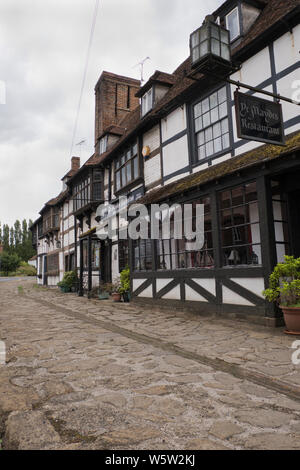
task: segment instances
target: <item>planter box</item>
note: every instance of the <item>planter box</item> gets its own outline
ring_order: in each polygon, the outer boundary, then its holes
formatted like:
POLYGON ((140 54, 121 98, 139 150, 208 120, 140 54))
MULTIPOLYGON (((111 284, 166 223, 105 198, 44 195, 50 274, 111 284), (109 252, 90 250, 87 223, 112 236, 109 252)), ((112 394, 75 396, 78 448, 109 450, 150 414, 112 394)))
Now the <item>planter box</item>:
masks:
POLYGON ((285 323, 287 328, 286 333, 288 333, 296 335, 300 335, 300 307, 296 307, 280 306, 283 312, 284 316, 285 323))
POLYGON ((123 295, 123 301, 127 303, 130 302, 131 299, 130 292, 125 292, 121 295, 123 295))
POLYGON ((108 300, 109 298, 109 293, 107 292, 100 292, 98 296, 99 300, 108 300))

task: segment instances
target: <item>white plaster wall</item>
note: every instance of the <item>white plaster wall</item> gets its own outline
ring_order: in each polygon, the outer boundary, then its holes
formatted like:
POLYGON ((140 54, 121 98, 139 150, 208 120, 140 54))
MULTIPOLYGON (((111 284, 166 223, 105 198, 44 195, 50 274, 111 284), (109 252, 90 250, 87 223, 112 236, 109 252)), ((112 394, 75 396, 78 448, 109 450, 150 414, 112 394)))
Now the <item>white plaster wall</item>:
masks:
POLYGON ((209 166, 207 162, 205 162, 205 163, 197 165, 197 166, 192 169, 192 173, 196 173, 205 169, 209 167, 207 166, 209 166))
POLYGON ((59 276, 48 276, 47 281, 47 285, 51 287, 56 287, 58 282, 59 282, 60 278, 59 276))
POLYGON ((187 137, 186 135, 181 138, 171 143, 163 148, 163 166, 164 176, 171 174, 189 165, 188 150, 188 146, 187 137))
POLYGON ((231 153, 229 153, 227 154, 222 156, 218 158, 212 160, 212 164, 214 165, 220 163, 229 159, 232 158, 231 153))
POLYGON ((180 291, 180 287, 179 285, 175 287, 161 298, 165 299, 176 300, 180 300, 181 298, 180 291))
POLYGON ((177 134, 186 129, 187 125, 186 116, 186 107, 184 106, 178 108, 172 112, 165 118, 161 119, 162 137, 163 142, 173 137, 177 134))
POLYGON ((159 154, 154 157, 148 160, 145 160, 144 165, 144 176, 145 186, 151 185, 153 183, 157 181, 161 178, 161 167, 160 154, 159 154))
POLYGON ((275 65, 277 73, 285 69, 299 60, 299 55, 300 33, 300 25, 297 25, 292 31, 292 35, 289 31, 275 41, 274 45, 275 65))
POLYGON ((160 144, 160 134, 159 125, 156 125, 151 129, 144 134, 143 137, 143 146, 149 146, 149 147, 151 151, 152 152, 159 148, 160 144))
POLYGON ((159 292, 161 290, 171 282, 173 281, 173 278, 170 278, 166 279, 156 279, 156 291, 159 292))
POLYGON ((179 180, 189 175, 189 172, 185 172, 185 173, 180 174, 171 178, 167 180, 165 184, 169 184, 179 180))
POLYGON ((267 47, 262 50, 246 61, 242 63, 242 68, 230 77, 231 78, 246 83, 253 86, 256 86, 267 79, 271 77, 271 70, 269 50, 267 47))
POLYGON ((148 286, 141 294, 140 293, 138 297, 149 298, 153 298, 153 289, 151 284, 150 286, 148 286))
POLYGON ((207 299, 206 299, 202 296, 187 285, 185 287, 185 295, 186 301, 195 301, 208 302, 207 299))
POLYGON ((215 279, 204 279, 194 278, 193 281, 206 290, 210 293, 215 296, 216 294, 216 290, 215 279))
MULTIPOLYGON (((298 89, 300 89, 300 74, 299 70, 298 70, 277 81, 277 85, 278 93, 291 99, 296 90, 297 89, 292 87, 298 85, 298 89)), ((299 106, 282 101, 283 120, 286 121, 290 119, 295 117, 299 117, 299 106)), ((293 130, 288 128, 287 133, 291 133, 293 130)), ((299 124, 297 124, 295 130, 299 130, 299 124)), ((298 91, 298 99, 300 99, 300 94, 298 91)))
POLYGON ((133 279, 133 292, 139 288, 147 279, 133 279))
POLYGON ((224 304, 243 305, 248 306, 252 306, 255 304, 253 304, 247 300, 231 290, 224 286, 223 287, 223 302, 224 304))
POLYGON ((231 278, 232 281, 247 289, 252 292, 258 296, 262 298, 264 298, 262 294, 262 293, 265 288, 265 283, 263 278, 231 278))

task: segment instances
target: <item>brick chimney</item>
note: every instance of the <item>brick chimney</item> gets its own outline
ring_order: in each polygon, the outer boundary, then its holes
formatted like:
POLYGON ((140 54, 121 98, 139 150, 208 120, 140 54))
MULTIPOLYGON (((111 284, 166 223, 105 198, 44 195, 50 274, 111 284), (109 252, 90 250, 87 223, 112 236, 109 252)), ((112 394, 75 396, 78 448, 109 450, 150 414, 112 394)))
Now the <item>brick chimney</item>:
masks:
POLYGON ((117 75, 104 71, 101 75, 95 87, 95 144, 106 128, 112 125, 118 125, 124 117, 139 105, 139 100, 135 95, 140 88, 140 81, 132 78, 117 75))
POLYGON ((79 170, 80 166, 80 157, 76 157, 74 155, 71 159, 71 170, 73 171, 75 171, 79 170))

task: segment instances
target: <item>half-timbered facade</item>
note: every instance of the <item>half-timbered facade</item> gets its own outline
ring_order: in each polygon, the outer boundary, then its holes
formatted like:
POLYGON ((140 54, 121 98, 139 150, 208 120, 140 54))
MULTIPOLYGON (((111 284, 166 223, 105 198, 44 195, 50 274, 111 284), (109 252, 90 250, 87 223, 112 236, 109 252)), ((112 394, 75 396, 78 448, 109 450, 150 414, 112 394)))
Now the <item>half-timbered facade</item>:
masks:
MULTIPOLYGON (((254 321, 275 325, 281 323, 280 314, 264 301, 262 294, 273 266, 287 254, 300 255, 299 211, 300 177, 299 105, 281 101, 286 145, 271 145, 238 137, 234 96, 238 82, 250 85, 252 90, 240 90, 252 96, 260 96, 259 90, 299 100, 299 71, 300 13, 298 0, 227 0, 213 15, 214 21, 229 30, 231 55, 235 67, 229 77, 215 74, 193 74, 190 57, 171 74, 157 70, 142 88, 136 80, 104 72, 96 85, 95 154, 80 168, 75 171, 66 183, 68 192, 63 204, 72 216, 72 224, 75 266, 78 270, 80 281, 79 294, 88 292, 101 281, 107 282, 116 278, 128 262, 131 268, 133 301, 194 309, 199 312, 250 318, 254 321), (131 202, 137 200, 147 205, 154 203, 200 203, 204 205, 205 219, 205 242, 202 250, 192 251, 186 239, 125 240, 119 234, 126 229, 118 219, 115 239, 104 241, 97 239, 96 230, 101 222, 95 215, 99 203, 118 205, 118 198, 125 194, 131 202)), ((43 228, 56 213, 47 206, 41 215, 43 228)), ((51 232, 43 232, 42 251, 45 239, 56 240, 55 226, 51 232)), ((192 46, 195 54, 208 45, 200 39, 192 46)), ((61 237, 61 250, 70 242, 61 237)), ((36 223, 36 231, 41 223, 40 218, 36 223)), ((268 100, 277 100, 269 95, 268 100)))

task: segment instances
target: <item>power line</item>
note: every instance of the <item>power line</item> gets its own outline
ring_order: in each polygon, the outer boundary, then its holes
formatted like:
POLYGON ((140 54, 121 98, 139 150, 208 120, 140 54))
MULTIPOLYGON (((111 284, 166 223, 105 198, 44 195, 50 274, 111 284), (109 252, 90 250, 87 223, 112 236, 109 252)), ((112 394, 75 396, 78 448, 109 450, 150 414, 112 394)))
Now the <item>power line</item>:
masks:
POLYGON ((74 124, 72 140, 70 152, 70 157, 72 156, 73 148, 76 135, 77 131, 79 115, 81 107, 82 100, 84 88, 86 80, 87 73, 90 55, 91 48, 93 40, 95 29, 100 0, 96 0, 95 5, 95 6, 91 28, 90 35, 85 63, 83 76, 78 105, 77 109, 75 122, 74 124))

